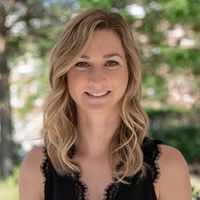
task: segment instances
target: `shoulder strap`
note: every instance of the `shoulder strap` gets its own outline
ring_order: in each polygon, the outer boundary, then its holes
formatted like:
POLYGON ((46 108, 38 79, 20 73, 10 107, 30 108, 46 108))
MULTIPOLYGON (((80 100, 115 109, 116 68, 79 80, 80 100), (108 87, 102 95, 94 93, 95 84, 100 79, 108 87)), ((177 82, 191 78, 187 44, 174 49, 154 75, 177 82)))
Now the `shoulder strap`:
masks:
POLYGON ((145 138, 145 139, 142 145, 142 148, 144 156, 144 162, 150 167, 152 182, 157 182, 160 176, 160 168, 158 162, 159 159, 162 153, 160 146, 161 143, 162 145, 162 141, 158 140, 153 140, 149 138, 145 138))

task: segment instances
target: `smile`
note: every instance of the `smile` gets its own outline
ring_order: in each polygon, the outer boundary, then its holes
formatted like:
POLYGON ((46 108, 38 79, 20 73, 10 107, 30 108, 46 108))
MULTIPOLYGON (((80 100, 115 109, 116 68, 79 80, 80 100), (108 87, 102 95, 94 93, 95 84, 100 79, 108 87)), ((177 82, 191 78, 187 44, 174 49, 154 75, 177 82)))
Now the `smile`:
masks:
POLYGON ((84 92, 87 94, 91 96, 98 97, 105 96, 112 91, 103 91, 101 92, 84 92))

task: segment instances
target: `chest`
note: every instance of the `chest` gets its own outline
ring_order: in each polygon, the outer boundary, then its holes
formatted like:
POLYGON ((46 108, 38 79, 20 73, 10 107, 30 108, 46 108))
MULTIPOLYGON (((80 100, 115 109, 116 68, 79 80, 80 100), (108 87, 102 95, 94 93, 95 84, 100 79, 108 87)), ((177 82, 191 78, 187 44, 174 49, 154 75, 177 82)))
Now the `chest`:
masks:
POLYGON ((53 177, 49 174, 45 192, 45 200, 66 200, 66 198, 70 200, 125 200, 134 200, 132 199, 139 200, 159 200, 156 197, 154 188, 151 182, 147 181, 147 178, 144 179, 144 182, 140 182, 134 181, 128 186, 124 184, 109 184, 112 182, 112 178, 109 173, 107 175, 107 170, 97 169, 92 168, 91 171, 87 171, 81 170, 82 174, 73 179, 69 176, 64 177, 60 176, 53 177), (53 179, 55 181, 49 181, 53 179))
POLYGON ((100 165, 93 165, 95 164, 88 166, 82 166, 81 168, 81 172, 79 176, 79 180, 82 185, 84 186, 85 190, 85 199, 90 200, 102 200, 106 199, 106 197, 108 190, 109 186, 111 185, 113 181, 112 180, 111 170, 108 164, 100 165))
POLYGON ((135 182, 135 181, 129 185, 121 184, 117 184, 112 182, 105 187, 105 183, 103 186, 94 180, 94 182, 87 181, 87 186, 84 181, 79 182, 79 186, 83 188, 84 188, 80 193, 80 190, 75 192, 75 199, 78 200, 78 199, 83 200, 131 200, 135 199, 136 200, 158 200, 156 193, 153 186, 149 182, 143 181, 145 182, 135 182))

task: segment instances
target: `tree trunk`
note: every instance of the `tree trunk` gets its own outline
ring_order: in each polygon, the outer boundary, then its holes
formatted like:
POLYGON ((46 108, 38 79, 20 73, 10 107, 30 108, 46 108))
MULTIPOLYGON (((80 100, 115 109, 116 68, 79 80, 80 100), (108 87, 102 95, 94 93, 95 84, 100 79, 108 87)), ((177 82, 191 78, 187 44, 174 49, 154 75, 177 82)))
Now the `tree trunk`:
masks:
POLYGON ((12 155, 11 142, 12 134, 11 115, 11 110, 9 100, 9 96, 8 73, 4 73, 6 74, 1 74, 0 83, 0 96, 4 99, 0 99, 0 157, 1 161, 0 172, 0 177, 5 178, 9 175, 12 164, 12 155), (2 97, 2 94, 6 96, 2 97))
POLYGON ((10 100, 9 87, 9 69, 7 64, 6 47, 6 29, 1 22, 0 27, 0 178, 5 178, 9 175, 12 163, 12 144, 11 146, 12 138, 12 133, 11 112, 10 100))

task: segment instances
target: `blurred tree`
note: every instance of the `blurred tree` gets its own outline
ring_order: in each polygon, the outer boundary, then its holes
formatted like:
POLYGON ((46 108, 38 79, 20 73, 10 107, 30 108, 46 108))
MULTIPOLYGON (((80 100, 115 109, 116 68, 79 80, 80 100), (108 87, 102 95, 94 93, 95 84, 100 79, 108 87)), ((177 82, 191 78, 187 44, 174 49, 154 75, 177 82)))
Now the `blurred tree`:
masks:
POLYGON ((0 152, 1 166, 0 177, 4 177, 8 176, 11 165, 11 136, 12 132, 11 117, 10 98, 9 89, 9 70, 7 60, 7 34, 9 29, 5 26, 5 22, 7 14, 13 9, 15 1, 1 1, 0 4, 0 14, 1 12, 0 19, 0 152))
MULTIPOLYGON (((26 53, 27 51, 32 53, 36 57, 43 57, 45 61, 45 57, 51 47, 55 37, 57 37, 58 31, 63 23, 67 21, 71 15, 73 7, 76 6, 73 1, 67 0, 69 1, 53 0, 55 1, 43 0, 0 0, 0 178, 4 178, 9 175, 12 164, 12 123, 9 88, 10 82, 9 83, 10 68, 8 63, 14 60, 18 56, 26 53)), ((38 71, 40 81, 45 75, 45 66, 38 71)), ((36 98, 39 94, 38 93, 33 95, 30 99, 36 98)), ((41 94, 44 91, 40 91, 41 94)))

